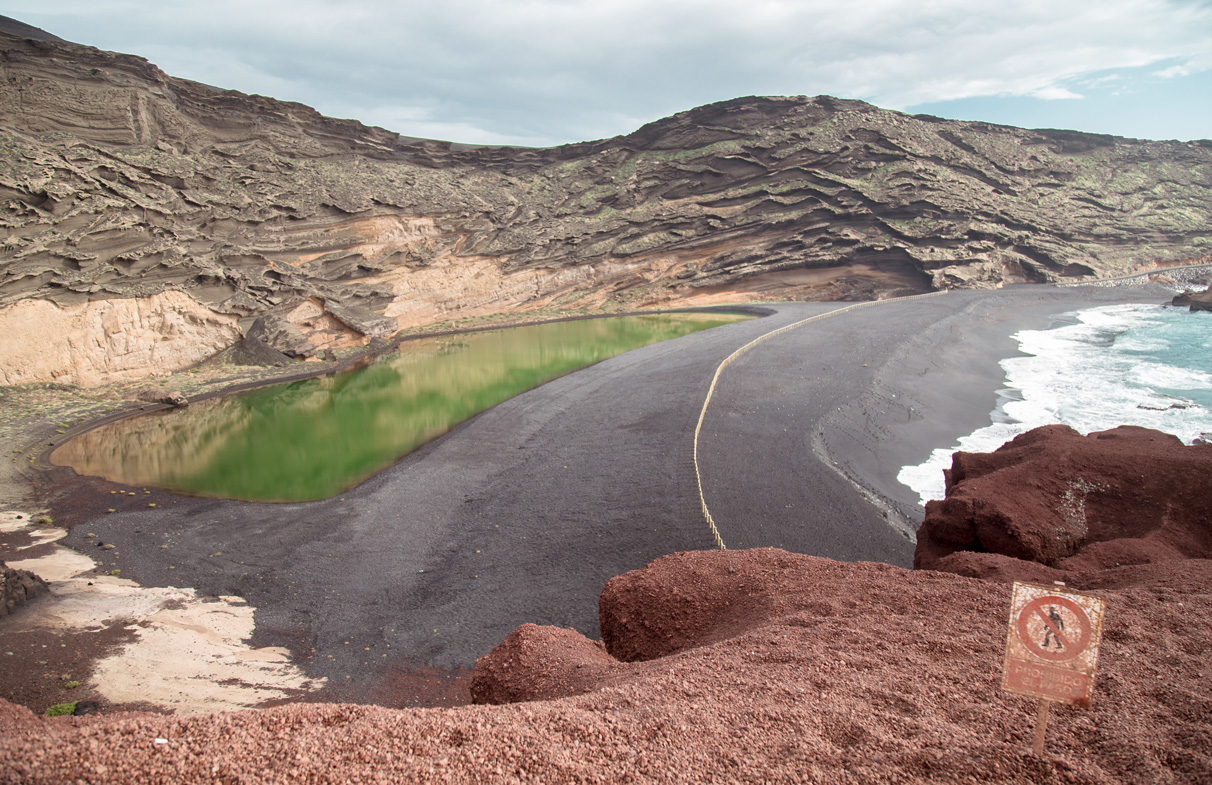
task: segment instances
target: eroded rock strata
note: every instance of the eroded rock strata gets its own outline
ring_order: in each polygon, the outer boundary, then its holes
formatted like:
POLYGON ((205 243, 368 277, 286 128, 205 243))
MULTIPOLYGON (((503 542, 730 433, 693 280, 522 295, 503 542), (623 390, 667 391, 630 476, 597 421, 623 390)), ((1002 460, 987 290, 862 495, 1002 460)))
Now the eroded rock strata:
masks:
MULTIPOLYGON (((112 318, 103 341, 124 332, 127 355, 147 374, 193 361, 179 351, 149 352, 163 339, 144 334, 138 319, 170 291, 191 301, 201 346, 234 343, 231 323, 266 319, 268 346, 294 357, 364 343, 406 327, 458 316, 556 306, 647 305, 752 297, 863 298, 938 288, 1095 278, 1207 257, 1212 231, 1212 144, 1140 141, 1063 131, 1035 131, 906 115, 829 97, 743 98, 686 111, 618 138, 546 149, 486 148, 407 138, 352 121, 327 118, 302 105, 226 91, 168 76, 145 60, 73 44, 0 35, 0 221, 6 237, 0 252, 0 317, 26 299, 55 303, 39 336, 71 328, 81 307, 119 312, 118 300, 147 301, 112 318)), ((35 378, 79 381, 122 377, 128 366, 108 370, 81 356, 80 367, 51 364, 35 378)))

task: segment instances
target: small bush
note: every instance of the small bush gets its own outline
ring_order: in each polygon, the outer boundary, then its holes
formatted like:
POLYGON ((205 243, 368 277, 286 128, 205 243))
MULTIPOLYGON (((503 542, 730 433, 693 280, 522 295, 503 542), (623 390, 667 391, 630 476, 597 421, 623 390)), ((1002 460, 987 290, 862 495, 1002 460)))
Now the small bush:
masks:
POLYGON ((77 702, 55 704, 46 710, 45 715, 49 717, 72 715, 76 708, 77 702))

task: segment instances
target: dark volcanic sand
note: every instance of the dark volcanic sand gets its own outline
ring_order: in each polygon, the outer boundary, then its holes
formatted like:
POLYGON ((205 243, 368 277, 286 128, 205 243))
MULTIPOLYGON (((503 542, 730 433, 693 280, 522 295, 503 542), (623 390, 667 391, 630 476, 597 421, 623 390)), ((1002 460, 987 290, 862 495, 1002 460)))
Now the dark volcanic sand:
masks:
MULTIPOLYGON (((107 515, 116 485, 95 480, 71 481, 68 469, 51 478, 75 489, 55 506, 55 520, 74 527, 66 543, 86 551, 85 531, 113 544, 121 574, 147 585, 193 586, 205 594, 242 595, 257 608, 256 645, 288 645, 310 675, 329 677, 333 699, 401 705, 449 703, 452 677, 429 682, 442 697, 427 696, 400 681, 421 662, 444 669, 469 666, 523 622, 569 627, 597 638, 597 597, 606 580, 669 553, 714 545, 700 514, 691 461, 692 431, 715 366, 738 346, 779 326, 841 306, 835 303, 779 304, 773 317, 723 327, 635 351, 555 381, 493 408, 341 497, 308 504, 268 505, 158 495, 151 511, 141 491, 132 508, 107 515)), ((995 361, 1014 350, 1008 335, 1018 328, 1047 326, 1047 315, 1108 302, 1169 300, 1157 289, 1134 297, 1129 290, 1022 287, 994 292, 961 292, 861 309, 814 323, 763 344, 727 370, 713 401, 699 445, 707 499, 730 549, 769 546, 837 559, 912 564, 913 542, 907 532, 921 520, 915 496, 894 481, 898 468, 986 422, 1001 375, 995 361), (881 510, 813 450, 814 436, 839 466, 888 497, 881 510)))

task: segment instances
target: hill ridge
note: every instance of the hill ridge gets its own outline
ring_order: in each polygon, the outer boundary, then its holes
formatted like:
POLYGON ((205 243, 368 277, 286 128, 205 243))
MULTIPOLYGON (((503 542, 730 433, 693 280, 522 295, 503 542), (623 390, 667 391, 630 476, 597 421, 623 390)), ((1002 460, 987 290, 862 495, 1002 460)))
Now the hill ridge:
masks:
MULTIPOLYGON (((7 240, 0 252, 0 323, 11 308, 28 300, 50 301, 87 322, 105 302, 182 291, 204 311, 241 320, 270 319, 276 348, 302 357, 449 318, 545 308, 629 308, 753 299, 864 299, 946 288, 995 287, 1008 283, 1089 280, 1206 258, 1212 249, 1212 142, 1161 142, 917 117, 835 97, 742 97, 690 109, 618 137, 551 148, 481 147, 407 137, 352 121, 324 117, 310 107, 174 79, 143 58, 71 44, 0 35, 0 201, 7 240)), ((54 378, 71 377, 70 359, 54 378)))

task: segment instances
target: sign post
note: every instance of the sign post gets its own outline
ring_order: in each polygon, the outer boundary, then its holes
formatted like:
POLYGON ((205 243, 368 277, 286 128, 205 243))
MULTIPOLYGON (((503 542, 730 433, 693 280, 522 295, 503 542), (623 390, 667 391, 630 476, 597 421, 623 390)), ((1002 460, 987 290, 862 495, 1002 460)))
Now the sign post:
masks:
POLYGON ((1043 753, 1050 703, 1059 702, 1086 708, 1090 707, 1104 612, 1104 603, 1100 598, 1056 586, 1043 586, 1014 582, 1002 682, 1002 690, 1040 699, 1034 745, 1037 754, 1043 753))

